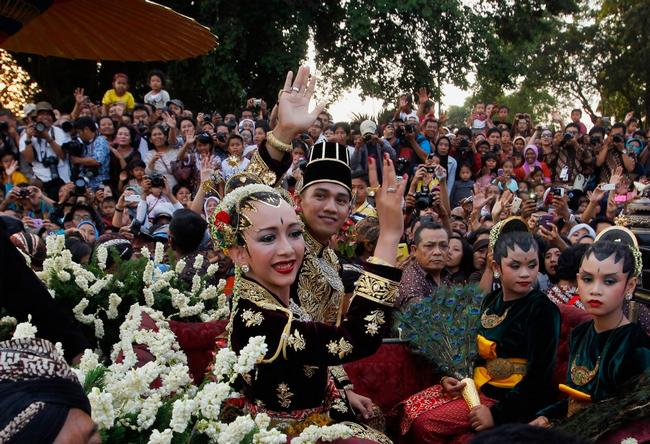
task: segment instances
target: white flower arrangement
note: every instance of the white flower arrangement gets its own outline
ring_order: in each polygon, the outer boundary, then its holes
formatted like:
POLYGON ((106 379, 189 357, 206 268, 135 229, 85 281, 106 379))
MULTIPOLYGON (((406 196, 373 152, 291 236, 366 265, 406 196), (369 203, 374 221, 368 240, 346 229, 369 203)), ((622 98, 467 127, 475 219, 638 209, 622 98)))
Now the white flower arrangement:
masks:
POLYGON ((31 324, 31 319, 32 319, 31 315, 28 315, 28 321, 17 324, 14 332, 12 338, 13 340, 18 339, 27 339, 34 338, 37 332, 37 328, 31 324))
MULTIPOLYGON (((198 389, 192 383, 185 356, 180 350, 176 339, 162 313, 151 308, 134 304, 120 327, 120 341, 115 344, 111 356, 114 363, 107 367, 100 366, 98 355, 88 349, 83 355, 77 373, 82 381, 87 381, 98 369, 103 371, 103 378, 95 380, 98 385, 88 389, 93 419, 98 425, 104 442, 129 441, 130 436, 153 444, 177 442, 191 442, 193 436, 204 435, 210 442, 233 444, 248 442, 263 444, 284 444, 288 437, 279 430, 270 428, 271 420, 267 414, 237 416, 231 423, 221 423, 222 408, 227 399, 241 397, 232 387, 236 377, 250 372, 267 351, 265 340, 260 336, 252 338, 239 355, 228 349, 220 349, 216 355, 210 375, 198 389), (146 347, 155 359, 139 367, 133 344, 146 347), (143 313, 154 321, 157 330, 142 329, 143 313)), ((309 426, 293 442, 314 443, 319 439, 327 441, 350 436, 350 429, 340 424, 327 427, 309 426)))
MULTIPOLYGON (((66 250, 63 236, 48 236, 47 241, 48 256, 43 263, 43 269, 38 275, 55 299, 61 300, 73 313, 77 321, 89 327, 85 332, 100 340, 101 348, 107 353, 118 334, 117 330, 130 306, 135 303, 148 306, 163 312, 165 318, 190 321, 208 321, 228 319, 230 313, 227 299, 224 293, 225 281, 212 282, 218 268, 215 264, 208 267, 209 273, 196 273, 189 283, 180 278, 186 264, 184 260, 178 260, 174 267, 168 268, 161 264, 165 252, 163 244, 156 244, 154 258, 150 260, 150 253, 145 247, 141 250, 143 258, 126 261, 114 270, 106 271, 106 261, 111 250, 100 246, 95 255, 95 261, 88 265, 77 264, 73 261, 70 251, 66 250)), ((197 255, 192 264, 194 271, 202 269, 205 258, 201 255, 197 255)))

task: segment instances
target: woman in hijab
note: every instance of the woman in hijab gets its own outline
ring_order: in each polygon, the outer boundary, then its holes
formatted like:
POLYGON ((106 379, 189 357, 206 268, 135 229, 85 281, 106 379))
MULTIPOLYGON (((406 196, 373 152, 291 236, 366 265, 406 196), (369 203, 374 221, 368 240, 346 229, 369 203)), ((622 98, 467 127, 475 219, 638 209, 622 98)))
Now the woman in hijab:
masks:
POLYGON ((542 171, 544 183, 551 183, 551 176, 550 171, 545 162, 538 161, 538 148, 534 145, 527 145, 524 151, 524 163, 515 170, 515 176, 519 182, 526 179, 526 177, 538 167, 542 171))

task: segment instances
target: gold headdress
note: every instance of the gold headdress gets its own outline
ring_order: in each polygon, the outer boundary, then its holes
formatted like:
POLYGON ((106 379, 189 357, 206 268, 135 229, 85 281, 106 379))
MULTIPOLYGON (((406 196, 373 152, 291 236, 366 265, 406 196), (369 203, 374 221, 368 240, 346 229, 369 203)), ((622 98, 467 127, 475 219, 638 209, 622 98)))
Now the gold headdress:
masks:
POLYGON ((239 232, 251 224, 245 216, 240 215, 243 209, 253 209, 247 199, 254 195, 259 195, 264 196, 253 200, 260 202, 276 207, 284 200, 292 206, 293 202, 287 200, 285 196, 269 186, 257 183, 237 188, 227 194, 217 208, 209 222, 209 228, 212 239, 226 254, 228 249, 236 244, 239 232))
POLYGON ((621 243, 627 245, 630 249, 633 255, 635 263, 634 272, 634 276, 639 277, 641 276, 643 268, 642 254, 639 248, 637 239, 634 233, 626 227, 620 226, 611 226, 599 233, 594 242, 603 241, 607 241, 615 243, 621 243))
POLYGON ((489 249, 493 251, 497 241, 499 237, 503 234, 510 232, 518 231, 522 231, 529 232, 530 230, 527 223, 520 217, 516 216, 512 216, 501 221, 500 221, 491 228, 489 238, 489 249))

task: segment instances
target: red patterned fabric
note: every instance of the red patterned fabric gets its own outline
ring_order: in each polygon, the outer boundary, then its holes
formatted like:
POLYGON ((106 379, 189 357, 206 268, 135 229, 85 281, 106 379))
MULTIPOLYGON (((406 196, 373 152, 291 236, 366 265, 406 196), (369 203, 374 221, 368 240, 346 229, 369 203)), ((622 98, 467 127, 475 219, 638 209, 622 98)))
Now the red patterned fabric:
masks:
POLYGON ((350 380, 354 385, 356 393, 369 397, 383 412, 387 412, 403 400, 423 389, 432 385, 439 380, 434 371, 433 366, 424 359, 411 353, 405 343, 383 343, 376 353, 367 358, 344 365, 346 371, 350 380))
MULTIPOLYGON (((458 443, 464 443, 472 437, 473 431, 468 419, 469 409, 463 398, 452 399, 443 394, 441 385, 437 385, 415 395, 399 407, 404 409, 402 417, 402 432, 405 436, 402 441, 406 443, 445 443, 451 441, 458 443)), ((491 407, 495 404, 494 400, 480 394, 481 404, 491 407)))
POLYGON ((195 383, 199 384, 203 381, 206 369, 211 362, 214 355, 215 345, 215 340, 226 332, 227 320, 204 322, 182 322, 173 320, 169 322, 170 328, 176 336, 180 346, 187 356, 189 369, 195 383))

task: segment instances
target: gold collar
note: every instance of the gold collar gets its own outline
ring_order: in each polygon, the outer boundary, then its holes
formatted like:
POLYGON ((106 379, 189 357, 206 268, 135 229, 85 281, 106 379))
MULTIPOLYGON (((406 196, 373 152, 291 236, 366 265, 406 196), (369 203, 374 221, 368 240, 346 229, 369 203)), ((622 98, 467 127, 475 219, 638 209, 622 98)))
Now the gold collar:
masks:
POLYGON ((328 247, 321 243, 310 233, 309 229, 305 229, 303 235, 305 241, 306 247, 307 252, 315 255, 316 256, 321 256, 323 251, 328 247))
POLYGON ((288 307, 284 307, 280 301, 269 291, 261 285, 254 281, 241 276, 236 283, 234 290, 234 295, 239 298, 246 299, 262 308, 273 310, 279 310, 286 311, 288 307))

